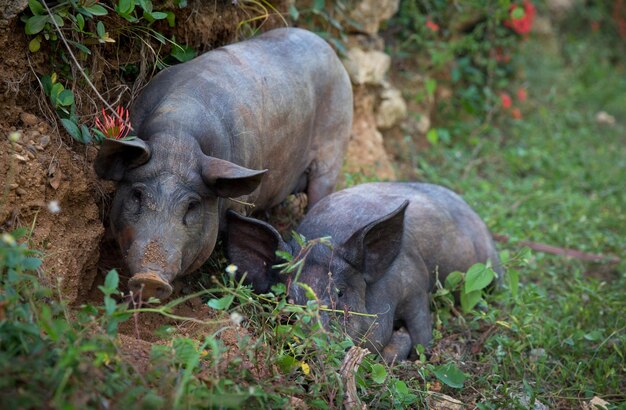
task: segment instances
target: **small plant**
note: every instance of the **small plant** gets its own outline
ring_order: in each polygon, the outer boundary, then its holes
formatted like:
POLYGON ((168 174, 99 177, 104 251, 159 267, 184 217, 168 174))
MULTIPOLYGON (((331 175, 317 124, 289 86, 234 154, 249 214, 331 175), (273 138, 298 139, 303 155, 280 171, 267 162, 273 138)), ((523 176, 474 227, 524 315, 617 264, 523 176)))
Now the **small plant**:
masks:
POLYGON ((129 133, 132 128, 129 119, 129 111, 122 106, 118 106, 115 112, 116 115, 109 116, 102 107, 102 122, 98 117, 96 120, 96 130, 93 131, 103 139, 111 139, 120 140, 127 139, 129 133))

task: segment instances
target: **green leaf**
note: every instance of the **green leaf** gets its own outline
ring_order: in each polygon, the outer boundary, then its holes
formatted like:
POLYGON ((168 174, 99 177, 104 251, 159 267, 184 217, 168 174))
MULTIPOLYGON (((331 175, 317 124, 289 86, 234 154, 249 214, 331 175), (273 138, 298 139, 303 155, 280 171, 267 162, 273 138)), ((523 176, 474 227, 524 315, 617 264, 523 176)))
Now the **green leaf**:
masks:
POLYGON ((227 310, 231 305, 234 299, 234 295, 227 295, 223 297, 218 299, 212 299, 208 301, 207 305, 212 308, 218 310, 227 310))
POLYGON ((93 138, 90 132, 88 127, 84 124, 83 123, 80 127, 82 138, 82 142, 85 144, 89 144, 92 140, 93 138))
POLYGON ((320 12, 324 10, 325 6, 325 0, 314 0, 313 9, 316 12, 320 12))
POLYGON ((74 46, 82 52, 88 55, 91 55, 91 51, 84 45, 78 42, 71 40, 67 39, 68 43, 72 44, 74 46))
POLYGON ((59 15, 57 14, 53 14, 52 17, 56 23, 59 27, 63 27, 64 26, 64 22, 63 18, 59 15))
POLYGON ((371 374, 372 380, 378 384, 382 384, 386 379, 387 376, 387 372, 384 366, 380 364, 373 364, 371 370, 371 374))
POLYGON ((152 14, 153 10, 153 5, 151 1, 152 0, 137 0, 139 5, 146 13, 151 14, 152 14))
POLYGON ((58 83, 54 83, 51 88, 50 95, 50 99, 52 103, 54 108, 57 108, 59 104, 58 99, 59 94, 64 90, 64 88, 62 84, 58 83))
POLYGON ((456 289, 458 285, 462 282, 463 278, 463 273, 462 273, 458 271, 453 271, 446 277, 444 287, 448 290, 452 291, 456 289))
POLYGON ((469 293, 461 292, 460 298, 461 304, 462 309, 465 314, 471 311, 481 299, 481 291, 477 290, 469 293))
POLYGON ((289 252, 285 251, 284 251, 279 250, 275 251, 276 256, 277 256, 283 260, 290 262, 293 260, 293 257, 289 252))
POLYGON ((30 41, 28 46, 29 50, 30 51, 34 53, 38 51, 39 51, 41 44, 41 37, 39 36, 37 36, 30 41))
POLYGON ((104 299, 105 311, 107 316, 111 316, 115 311, 117 306, 115 300, 108 295, 104 297, 104 299))
POLYGON ((44 92, 47 96, 49 96, 51 91, 52 85, 52 80, 50 76, 49 75, 45 75, 40 78, 44 92))
POLYGON ((452 363, 447 364, 438 366, 434 368, 433 372, 437 378, 443 383, 450 387, 459 389, 463 387, 466 376, 458 367, 452 363))
POLYGON ((167 17, 166 17, 168 24, 169 27, 175 27, 175 19, 176 17, 174 13, 170 11, 169 11, 165 14, 167 14, 167 17))
POLYGON ((472 266, 467 272, 465 276, 465 281, 464 292, 467 293, 472 293, 470 292, 481 290, 488 286, 496 276, 495 272, 481 263, 477 263, 472 266))
POLYGON ((47 15, 36 15, 29 18, 26 23, 25 28, 25 33, 28 35, 33 35, 39 33, 44 28, 46 24, 49 20, 47 15))
POLYGON ((151 17, 155 20, 160 20, 164 19, 168 17, 167 13, 156 11, 151 13, 151 17))
POLYGON ((299 17, 299 12, 297 8, 296 8, 294 4, 291 4, 288 9, 288 11, 291 17, 294 21, 297 21, 299 17))
POLYGON ((289 355, 284 355, 279 357, 276 361, 276 363, 280 369, 283 373, 288 373, 292 371, 294 369, 299 367, 299 361, 293 357, 289 355))
POLYGON ((80 142, 82 142, 82 136, 80 131, 77 125, 72 121, 66 118, 62 118, 61 121, 62 124, 71 137, 80 142))
POLYGON ((107 15, 108 11, 102 5, 96 4, 89 7, 84 8, 84 10, 91 14, 95 16, 100 16, 107 15))
POLYGON ((438 144, 439 140, 438 132, 436 128, 431 128, 427 133, 426 137, 427 139, 433 146, 438 144))
POLYGON ((62 106, 67 106, 65 107, 72 105, 74 102, 74 97, 72 91, 70 90, 65 89, 59 93, 57 98, 58 104, 62 106))
POLYGON ((172 50, 171 55, 175 58, 180 62, 186 62, 196 57, 197 53, 193 48, 185 45, 181 46, 182 45, 175 45, 172 50))
POLYGON ((21 264, 23 269, 26 270, 34 271, 35 270, 41 266, 42 262, 39 258, 33 257, 27 257, 22 260, 21 264))
POLYGON ((84 18, 82 14, 78 14, 76 17, 76 23, 79 30, 80 31, 82 32, 84 28, 85 24, 85 22, 84 18))
POLYGON ((119 277, 118 273, 115 269, 111 269, 108 273, 105 279, 104 287, 108 290, 112 292, 112 291, 116 291, 118 289, 119 281, 119 277))
POLYGON ((96 29, 97 33, 99 38, 102 39, 106 36, 106 30, 104 24, 100 21, 98 21, 96 29))
POLYGON ((46 14, 46 11, 44 7, 39 1, 35 0, 29 0, 29 7, 31 11, 34 15, 39 15, 46 14))
POLYGON ((175 0, 175 4, 181 9, 187 7, 188 3, 187 0, 175 0))
POLYGON ((134 0, 119 0, 119 2, 115 9, 116 9, 117 13, 122 15, 125 19, 127 14, 128 16, 133 10, 134 12, 135 4, 134 0))

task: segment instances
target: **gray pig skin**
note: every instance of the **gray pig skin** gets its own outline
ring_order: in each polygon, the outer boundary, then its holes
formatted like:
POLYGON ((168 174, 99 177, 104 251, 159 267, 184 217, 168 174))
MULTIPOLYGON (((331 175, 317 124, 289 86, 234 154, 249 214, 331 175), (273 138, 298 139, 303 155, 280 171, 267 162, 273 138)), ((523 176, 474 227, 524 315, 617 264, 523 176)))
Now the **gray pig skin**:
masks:
POLYGON ((292 192, 306 191, 311 205, 333 191, 347 145, 352 121, 352 91, 348 75, 334 52, 324 40, 307 30, 284 28, 271 31, 252 39, 210 51, 189 62, 168 68, 160 73, 144 88, 131 110, 131 124, 138 138, 130 141, 105 140, 93 165, 99 177, 119 182, 110 215, 112 232, 119 244, 132 277, 129 282, 130 289, 145 296, 168 297, 172 290, 170 283, 176 277, 197 269, 212 253, 219 231, 225 231, 225 212, 230 209, 246 212, 241 203, 253 203, 256 211, 273 207, 292 192))
MULTIPOLYGON (((350 336, 355 340, 365 339, 367 347, 381 354, 389 362, 415 356, 415 344, 428 345, 432 337, 432 322, 428 299, 438 277, 442 283, 451 271, 465 271, 475 263, 491 260, 495 271, 501 276, 499 259, 491 236, 483 221, 458 195, 443 187, 424 183, 367 183, 343 190, 327 196, 312 207, 296 230, 308 239, 332 236, 333 251, 321 244, 315 245, 305 262, 299 281, 312 287, 322 303, 340 310, 376 314, 376 318, 349 314, 342 319, 350 336)), ((288 293, 295 303, 305 304, 307 300, 303 289, 292 283, 295 279, 290 275, 277 273, 271 266, 280 262, 274 254, 277 249, 296 255, 300 248, 294 240, 285 243, 274 228, 264 222, 229 212, 228 254, 231 260, 257 292, 267 292, 272 284, 280 282, 289 284, 288 293)))

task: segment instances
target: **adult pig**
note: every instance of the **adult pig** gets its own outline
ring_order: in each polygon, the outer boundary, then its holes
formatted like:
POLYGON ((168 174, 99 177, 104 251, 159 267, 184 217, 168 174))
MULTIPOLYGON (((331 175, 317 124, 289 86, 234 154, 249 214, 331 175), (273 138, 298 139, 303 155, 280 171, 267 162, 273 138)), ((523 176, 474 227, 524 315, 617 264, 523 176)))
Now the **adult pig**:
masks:
POLYGON ((271 31, 252 39, 211 51, 191 61, 162 71, 147 85, 131 109, 131 124, 138 138, 128 141, 105 140, 95 161, 95 169, 99 177, 119 182, 110 216, 112 232, 119 244, 132 277, 128 288, 144 297, 154 296, 163 299, 171 295, 173 278, 198 268, 212 254, 219 231, 224 229, 225 211, 232 208, 244 211, 243 203, 253 203, 258 211, 279 204, 289 193, 306 190, 310 205, 332 192, 346 148, 352 121, 352 91, 348 76, 333 50, 320 37, 301 29, 285 28, 271 31))
POLYGON ((465 271, 475 263, 491 260, 496 271, 500 273, 499 259, 490 233, 481 219, 458 195, 443 187, 424 183, 367 183, 331 194, 316 204, 309 212, 296 230, 309 239, 331 236, 332 248, 319 244, 311 249, 299 278, 277 272, 271 266, 278 263, 274 251, 279 250, 298 255, 300 248, 294 240, 286 243, 270 225, 229 211, 228 251, 232 263, 237 265, 241 273, 247 272, 247 278, 257 292, 266 292, 272 284, 282 281, 289 284, 288 293, 295 303, 305 304, 307 300, 304 290, 292 282, 298 281, 309 285, 316 293, 322 303, 339 310, 372 314, 377 317, 348 314, 344 321, 349 335, 355 339, 365 338, 368 348, 381 353, 387 361, 405 358, 415 352, 414 346, 420 344, 427 346, 432 336, 432 321, 429 306, 429 294, 438 278, 442 283, 451 271, 465 271))

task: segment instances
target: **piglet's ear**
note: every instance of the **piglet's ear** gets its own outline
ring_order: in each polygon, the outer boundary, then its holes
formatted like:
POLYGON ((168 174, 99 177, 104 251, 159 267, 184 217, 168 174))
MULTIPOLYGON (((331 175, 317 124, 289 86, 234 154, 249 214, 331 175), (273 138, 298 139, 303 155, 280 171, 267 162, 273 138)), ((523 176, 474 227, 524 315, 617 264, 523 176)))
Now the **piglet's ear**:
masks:
POLYGON ((341 247, 340 251, 343 257, 359 271, 363 273, 368 284, 374 283, 381 278, 400 251, 404 226, 404 217, 409 201, 404 201, 399 207, 392 212, 372 222, 355 232, 341 247))
POLYGON ((246 283, 252 284, 254 290, 258 293, 265 293, 269 291, 272 285, 276 284, 279 279, 278 274, 273 271, 272 267, 276 262, 275 251, 280 250, 287 251, 288 247, 278 232, 270 225, 262 221, 252 218, 243 216, 229 209, 227 213, 228 234, 227 241, 227 251, 230 262, 238 267, 237 274, 239 279, 247 272, 246 283))
POLYGON ((233 198, 252 193, 259 185, 263 176, 268 170, 254 170, 243 167, 228 161, 209 156, 205 156, 202 161, 202 177, 206 185, 220 197, 231 197, 233 198))
POLYGON ((126 170, 140 166, 148 162, 151 156, 151 150, 144 140, 137 138, 132 140, 122 140, 106 139, 104 140, 94 163, 94 168, 96 173, 100 178, 109 180, 118 181, 122 180, 126 170))

